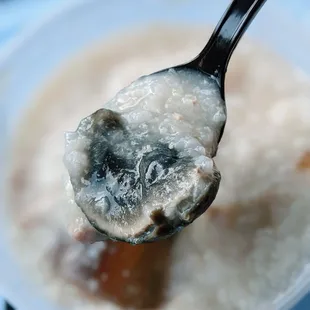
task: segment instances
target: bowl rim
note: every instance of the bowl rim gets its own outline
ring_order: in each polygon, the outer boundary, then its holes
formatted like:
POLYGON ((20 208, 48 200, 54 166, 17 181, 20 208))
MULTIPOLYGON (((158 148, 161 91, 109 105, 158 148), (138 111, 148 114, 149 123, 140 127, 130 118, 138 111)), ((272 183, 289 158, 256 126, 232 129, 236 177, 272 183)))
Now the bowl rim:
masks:
POLYGON ((8 60, 12 55, 17 50, 22 47, 25 41, 30 37, 34 36, 39 31, 41 27, 46 26, 51 23, 59 16, 65 14, 75 7, 77 7, 85 4, 88 2, 93 2, 97 0, 70 0, 65 2, 60 2, 56 4, 52 11, 46 12, 35 21, 27 26, 21 30, 19 35, 15 36, 6 43, 4 43, 4 47, 1 48, 0 53, 0 66, 8 60))

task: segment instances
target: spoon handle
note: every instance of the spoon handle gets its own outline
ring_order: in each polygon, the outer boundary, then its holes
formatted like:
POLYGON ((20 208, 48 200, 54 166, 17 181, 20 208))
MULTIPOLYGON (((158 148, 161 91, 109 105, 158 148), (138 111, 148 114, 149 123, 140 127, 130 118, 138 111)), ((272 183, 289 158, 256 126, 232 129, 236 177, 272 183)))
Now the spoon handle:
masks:
POLYGON ((192 61, 192 65, 204 72, 214 76, 217 80, 224 94, 224 80, 227 67, 229 61, 232 53, 242 36, 260 9, 264 4, 266 0, 234 0, 223 15, 206 46, 198 56, 197 58, 192 61))

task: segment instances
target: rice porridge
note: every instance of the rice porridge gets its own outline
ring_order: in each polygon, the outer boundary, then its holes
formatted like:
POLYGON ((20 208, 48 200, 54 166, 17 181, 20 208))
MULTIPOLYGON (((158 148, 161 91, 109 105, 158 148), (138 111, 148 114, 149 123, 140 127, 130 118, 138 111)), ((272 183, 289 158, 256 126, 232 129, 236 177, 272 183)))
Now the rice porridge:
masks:
MULTIPOLYGON (((14 223, 11 234, 16 253, 23 256, 21 263, 30 275, 44 285, 44 292, 52 299, 70 309, 172 309, 246 309, 273 309, 273 302, 291 286, 310 259, 310 191, 310 79, 297 69, 287 64, 277 56, 245 39, 241 41, 234 54, 227 72, 226 92, 227 120, 225 132, 219 146, 215 160, 222 177, 220 189, 211 207, 193 223, 171 238, 150 244, 132 245, 109 241, 90 243, 75 227, 88 227, 85 218, 76 215, 66 193, 67 172, 63 163, 65 131, 75 131, 80 120, 98 110, 121 89, 141 76, 188 61, 198 54, 206 41, 206 30, 168 26, 151 28, 92 47, 62 69, 36 95, 18 129, 13 147, 8 187, 11 218, 14 223), (184 38, 188 45, 184 49, 184 38)), ((208 129, 196 122, 202 143, 209 143, 208 129)), ((172 113, 171 129, 179 125, 177 115, 172 113)), ((173 113, 185 114, 186 101, 180 104, 180 110, 173 113)), ((190 156, 200 157, 199 152, 190 156)), ((212 142, 208 149, 212 151, 212 142)))
MULTIPOLYGON (((220 174, 212 158, 215 156, 226 117, 226 108, 216 81, 210 77, 196 70, 184 68, 166 70, 142 77, 123 89, 101 108, 83 119, 75 132, 66 132, 66 149, 64 160, 70 176, 70 181, 67 188, 74 193, 71 201, 80 209, 94 229, 95 240, 105 240, 109 238, 137 244, 167 238, 191 223, 207 209, 213 201, 218 191, 220 180, 220 174)), ((83 233, 83 229, 78 224, 76 228, 83 233)))

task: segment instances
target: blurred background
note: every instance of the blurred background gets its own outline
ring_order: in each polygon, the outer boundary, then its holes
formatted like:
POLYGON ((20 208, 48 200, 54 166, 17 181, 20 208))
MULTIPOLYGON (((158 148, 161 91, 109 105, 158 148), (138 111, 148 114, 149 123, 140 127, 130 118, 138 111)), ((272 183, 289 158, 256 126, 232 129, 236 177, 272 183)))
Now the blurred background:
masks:
MULTIPOLYGON (((78 0, 0 0, 0 51, 21 35, 24 30, 31 27, 34 24, 43 19, 47 15, 54 11, 58 10, 62 6, 68 5, 70 2, 74 2, 78 0)), ((298 5, 294 6, 294 1, 290 1, 290 8, 294 8, 292 14, 299 17, 306 23, 310 23, 310 12, 304 11, 302 3, 306 3, 310 0, 298 1, 298 5)), ((303 310, 310 309, 310 295, 309 295, 301 301, 293 310, 303 310)), ((0 297, 0 310, 11 309, 5 302, 5 296, 0 297)), ((283 5, 285 6, 286 1, 283 1, 283 5)), ((0 276, 0 282, 1 280, 1 274, 0 276)), ((35 308, 30 310, 36 310, 35 308)))

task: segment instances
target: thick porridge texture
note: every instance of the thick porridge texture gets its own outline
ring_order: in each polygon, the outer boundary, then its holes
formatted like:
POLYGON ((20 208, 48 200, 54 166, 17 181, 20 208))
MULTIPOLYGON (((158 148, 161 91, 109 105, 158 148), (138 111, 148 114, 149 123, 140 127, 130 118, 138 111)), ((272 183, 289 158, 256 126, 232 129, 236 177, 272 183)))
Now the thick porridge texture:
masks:
MULTIPOLYGON (((159 240, 172 235, 191 223, 207 209, 213 201, 218 191, 220 180, 220 174, 213 160, 226 118, 226 108, 215 80, 196 70, 185 68, 177 69, 173 68, 142 77, 123 89, 101 109, 86 117, 81 121, 76 131, 66 133, 66 150, 64 159, 70 178, 68 187, 74 194, 72 200, 80 209, 98 233, 93 234, 97 240, 105 240, 109 237, 115 240, 125 240, 135 244, 159 240)), ((83 227, 75 227, 83 233, 83 227)))
MULTIPOLYGON (((16 253, 22 258, 21 263, 32 277, 43 284, 45 293, 54 301, 66 305, 66 309, 198 309, 273 309, 275 301, 291 286, 310 260, 310 190, 310 79, 299 70, 290 66, 277 56, 244 39, 237 48, 227 72, 226 94, 227 108, 227 123, 224 136, 219 146, 215 160, 222 177, 220 189, 211 207, 193 223, 171 238, 153 243, 134 246, 120 242, 104 241, 90 244, 88 238, 93 232, 85 217, 67 195, 68 173, 63 162, 64 148, 64 131, 75 131, 80 120, 100 109, 121 89, 141 76, 188 61, 197 55, 207 40, 207 31, 169 27, 154 27, 125 38, 121 36, 109 42, 95 46, 68 64, 41 89, 34 99, 19 126, 13 145, 8 186, 10 215, 13 222, 11 234, 16 253)), ((189 133, 187 143, 197 143, 191 138, 194 130, 200 138, 196 151, 189 155, 200 165, 213 170, 212 156, 201 156, 199 147, 204 144, 212 153, 211 131, 201 123, 184 122, 184 115, 189 118, 195 94, 189 92, 187 99, 178 103, 180 111, 171 111, 171 121, 156 127, 153 113, 127 113, 125 117, 136 119, 140 126, 145 118, 154 129, 170 131, 169 141, 176 144, 180 141, 179 132, 189 133)), ((181 194, 178 190, 186 188, 186 173, 180 169, 180 186, 177 181, 175 195, 181 194)), ((151 181, 152 170, 146 179, 151 181)), ((179 150, 186 152, 183 144, 179 150)), ((219 115, 214 121, 222 121, 219 115)))

